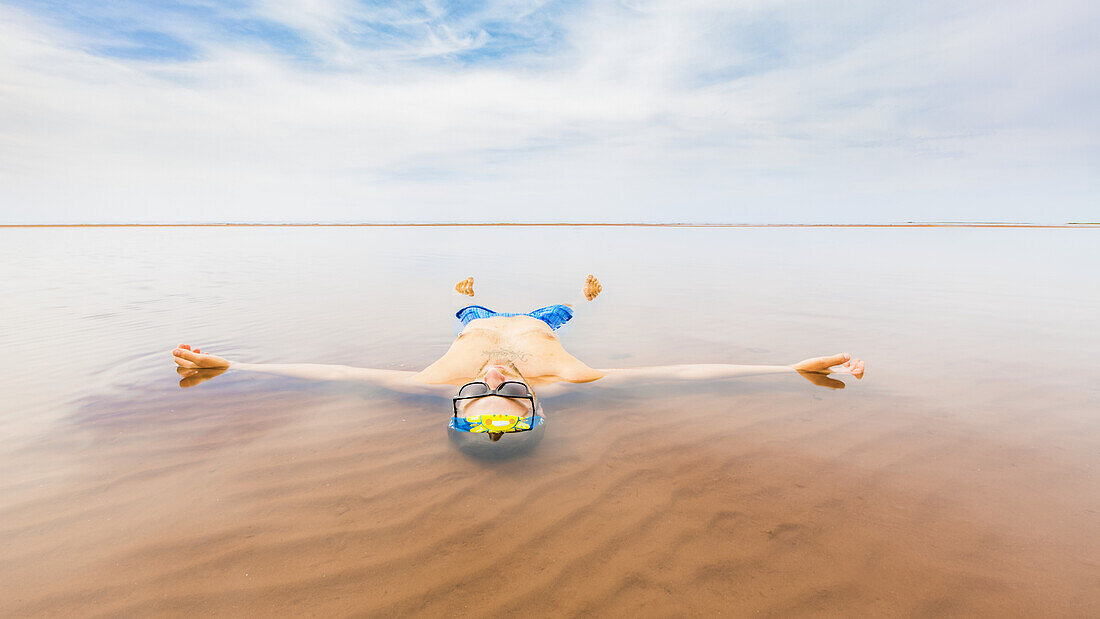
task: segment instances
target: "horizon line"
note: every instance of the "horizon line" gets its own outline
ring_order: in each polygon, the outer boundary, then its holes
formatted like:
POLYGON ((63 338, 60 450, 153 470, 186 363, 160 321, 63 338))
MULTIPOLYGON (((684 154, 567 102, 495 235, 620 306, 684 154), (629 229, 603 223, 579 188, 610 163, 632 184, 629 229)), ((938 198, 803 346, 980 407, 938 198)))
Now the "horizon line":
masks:
POLYGON ((331 222, 327 223, 305 222, 206 222, 202 223, 71 223, 49 224, 0 224, 0 228, 71 228, 86 227, 90 228, 125 227, 659 227, 700 228, 934 228, 1099 228, 1100 222, 1071 222, 1056 224, 1046 224, 1022 222, 908 222, 886 223, 724 223, 690 222, 657 223, 637 222, 609 223, 577 222, 407 222, 331 222))

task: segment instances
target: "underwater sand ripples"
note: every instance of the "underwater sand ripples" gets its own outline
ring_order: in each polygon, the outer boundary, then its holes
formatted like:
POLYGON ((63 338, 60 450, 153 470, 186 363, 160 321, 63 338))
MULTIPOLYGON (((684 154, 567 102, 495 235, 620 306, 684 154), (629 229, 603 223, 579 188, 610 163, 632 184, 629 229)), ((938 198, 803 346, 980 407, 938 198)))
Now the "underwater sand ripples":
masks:
MULTIPOLYGON (((2 421, 24 433, 0 446, 0 616, 171 615, 473 616, 954 615, 1092 615, 1100 607, 1096 478, 1097 396, 1083 362, 1097 342, 1086 310, 1100 306, 1082 276, 1055 272, 1052 256, 1088 253, 1085 245, 1043 231, 1043 250, 1026 257, 979 236, 979 255, 1003 255, 995 271, 970 266, 955 232, 928 257, 927 235, 903 232, 889 239, 852 232, 663 231, 622 233, 561 230, 578 250, 547 266, 530 255, 510 262, 495 233, 433 231, 414 239, 395 231, 167 231, 143 247, 125 232, 41 234, 24 248, 0 244, 0 255, 33 277, 0 279, 3 345, 27 363, 3 366, 10 386, 2 421), (764 377, 700 387, 655 385, 633 391, 588 385, 545 402, 550 421, 541 440, 500 459, 481 458, 444 434, 447 402, 360 388, 229 373, 194 389, 179 390, 166 350, 181 340, 252 361, 309 361, 415 367, 445 349, 452 328, 425 281, 448 293, 452 269, 508 264, 479 282, 505 304, 568 288, 568 273, 598 271, 613 286, 562 335, 579 356, 607 366, 706 360, 767 363, 844 346, 874 359, 868 381, 833 393, 788 377, 764 377), (858 242, 869 256, 846 280, 812 261, 841 242, 858 242), (1012 377, 996 361, 1007 352, 1044 362, 1012 377), (195 245, 196 261, 176 261, 171 247, 183 239, 195 245), (49 236, 47 255, 30 260, 24 251, 49 236), (951 265, 941 278, 928 264, 951 265), (920 242, 909 252, 895 238, 920 242)), ((502 233, 513 243, 544 244, 556 233, 518 229, 502 233)))

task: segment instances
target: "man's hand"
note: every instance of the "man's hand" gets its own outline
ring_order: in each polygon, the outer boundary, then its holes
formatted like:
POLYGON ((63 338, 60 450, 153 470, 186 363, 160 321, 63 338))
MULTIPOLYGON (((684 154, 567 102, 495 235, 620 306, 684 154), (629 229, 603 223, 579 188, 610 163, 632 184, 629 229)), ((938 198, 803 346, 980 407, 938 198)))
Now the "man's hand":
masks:
POLYGON ((201 353, 198 348, 192 350, 190 345, 186 344, 180 344, 177 348, 172 351, 173 359, 181 368, 196 369, 215 369, 219 368, 224 369, 230 367, 230 362, 223 358, 207 353, 201 353))
POLYGON ((596 277, 590 274, 589 274, 585 280, 584 293, 586 300, 591 301, 595 299, 602 290, 602 287, 596 277))
POLYGON ((806 359, 791 366, 808 380, 816 385, 840 390, 846 386, 843 382, 828 377, 829 374, 846 374, 854 376, 858 379, 862 379, 864 372, 865 365, 863 361, 858 359, 854 359, 847 353, 830 356, 806 359))

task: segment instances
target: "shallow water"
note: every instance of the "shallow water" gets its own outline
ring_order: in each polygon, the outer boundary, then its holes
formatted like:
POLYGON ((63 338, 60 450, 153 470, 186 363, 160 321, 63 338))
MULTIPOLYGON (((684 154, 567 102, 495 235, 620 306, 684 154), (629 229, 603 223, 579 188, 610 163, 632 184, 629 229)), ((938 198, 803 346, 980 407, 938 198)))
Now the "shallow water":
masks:
POLYGON ((0 406, 0 615, 173 614, 561 615, 866 614, 1095 616, 1100 610, 1100 396, 1095 357, 1100 345, 1100 253, 1096 230, 1081 229, 193 228, 0 229, 0 367, 5 397, 0 406), (786 363, 845 350, 867 360, 868 376, 834 392, 787 374, 699 384, 657 383, 633 390, 580 384, 544 401, 550 420, 543 433, 472 443, 447 437, 448 401, 354 385, 300 381, 232 371, 191 389, 181 389, 168 350, 185 341, 238 361, 338 363, 419 370, 444 352, 455 334, 453 282, 474 275, 480 305, 518 312, 574 297, 587 272, 600 276, 605 292, 560 333, 566 348, 596 368, 681 363, 786 363))

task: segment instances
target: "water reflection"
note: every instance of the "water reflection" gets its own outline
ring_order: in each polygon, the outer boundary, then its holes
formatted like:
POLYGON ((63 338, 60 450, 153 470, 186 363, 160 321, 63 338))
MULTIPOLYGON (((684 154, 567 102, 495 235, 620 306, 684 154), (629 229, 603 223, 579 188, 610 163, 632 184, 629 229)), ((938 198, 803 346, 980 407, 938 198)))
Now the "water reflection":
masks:
POLYGON ((6 377, 0 457, 0 580, 20 594, 0 597, 1 616, 209 614, 530 615, 678 615, 1074 615, 1100 608, 1096 579, 1100 398, 1092 376, 1100 300, 1100 243, 1087 231, 887 230, 606 230, 217 230, 0 230, 0 263, 21 265, 0 275, 0 373, 6 377), (811 354, 846 349, 871 360, 874 380, 845 388, 822 375, 767 375, 717 381, 563 385, 558 395, 539 389, 552 418, 539 430, 491 441, 448 431, 449 395, 410 395, 356 383, 318 382, 216 370, 173 371, 164 351, 181 340, 204 343, 229 358, 263 363, 316 362, 415 372, 443 356, 454 339, 446 301, 456 278, 496 265, 478 286, 489 307, 520 310, 561 301, 587 272, 599 273, 606 289, 561 335, 567 350, 594 367, 791 362, 811 354), (1026 382, 1004 372, 1004 359, 1040 360, 1026 382), (503 572, 525 575, 492 596, 472 594, 503 572), (843 265, 820 259, 854 249, 864 258, 843 265), (561 247, 552 261, 514 247, 561 247), (194 259, 177 260, 183 243, 194 259))
POLYGON ((447 429, 448 439, 453 447, 466 456, 478 461, 495 462, 512 461, 530 456, 542 442, 550 422, 546 421, 531 431, 507 434, 498 441, 490 441, 485 435, 458 431, 451 428, 447 429))
POLYGON ((193 387, 210 380, 220 375, 228 370, 228 368, 216 368, 200 369, 179 367, 175 369, 180 377, 179 386, 183 388, 193 387))
POLYGON ((843 381, 833 378, 828 375, 817 372, 798 371, 798 374, 815 385, 831 389, 843 389, 847 386, 843 381))

